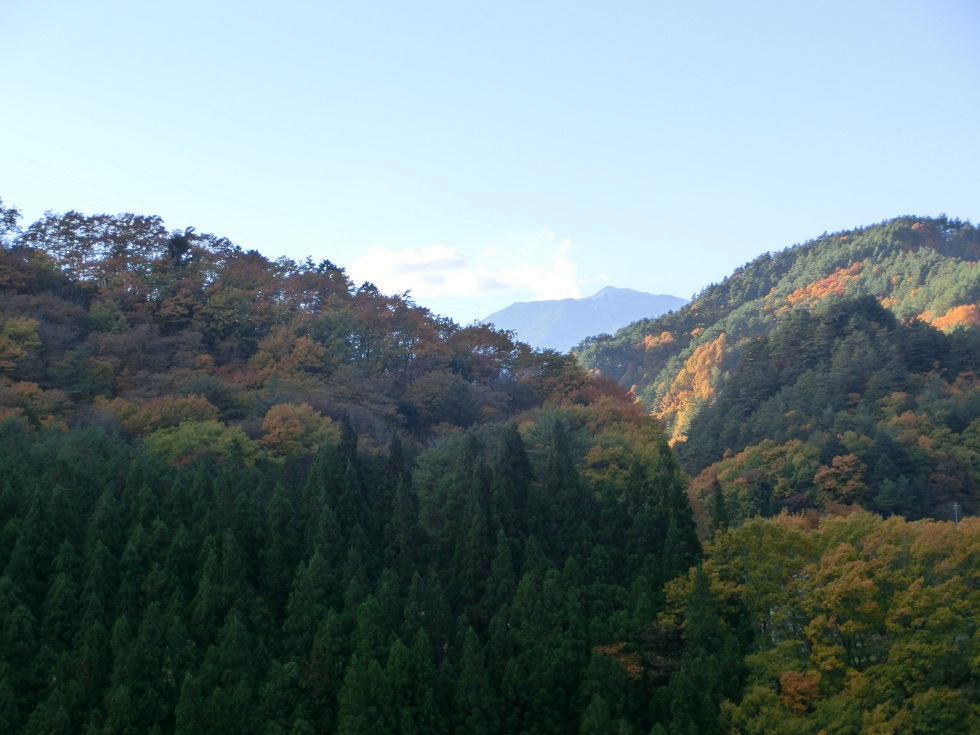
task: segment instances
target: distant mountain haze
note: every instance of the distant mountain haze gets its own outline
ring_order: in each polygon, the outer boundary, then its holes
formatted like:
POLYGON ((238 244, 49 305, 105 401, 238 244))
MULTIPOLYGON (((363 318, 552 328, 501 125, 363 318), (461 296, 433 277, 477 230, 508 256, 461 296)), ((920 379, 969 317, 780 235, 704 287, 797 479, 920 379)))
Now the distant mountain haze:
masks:
POLYGON ((573 298, 527 302, 517 302, 480 320, 501 329, 515 332, 520 340, 540 349, 552 349, 566 353, 587 337, 615 331, 639 319, 651 319, 687 304, 687 300, 676 296, 646 293, 626 288, 618 288, 609 286, 590 297, 578 299, 573 298))

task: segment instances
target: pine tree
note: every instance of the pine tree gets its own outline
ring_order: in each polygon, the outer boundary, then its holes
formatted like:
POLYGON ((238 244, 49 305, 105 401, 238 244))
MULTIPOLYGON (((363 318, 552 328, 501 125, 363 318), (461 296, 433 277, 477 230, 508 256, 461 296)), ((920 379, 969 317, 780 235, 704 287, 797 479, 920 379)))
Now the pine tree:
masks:
POLYGON ((500 721, 500 703, 494 690, 486 665, 484 654, 478 638, 472 628, 467 627, 464 637, 458 675, 456 679, 453 702, 454 706, 453 732, 462 735, 490 735, 499 731, 500 721))
POLYGON ((391 698, 384 671, 378 660, 373 657, 355 653, 346 672, 338 700, 337 731, 339 735, 394 735, 398 730, 398 723, 391 722, 387 716, 390 706, 391 698))
POLYGON ((716 477, 712 482, 711 491, 711 530, 715 532, 722 531, 728 528, 730 523, 726 500, 720 483, 716 477))
POLYGON ((282 605, 288 597, 291 582, 299 559, 301 534, 295 511, 287 490, 281 483, 277 484, 266 509, 263 543, 259 551, 261 566, 260 580, 265 593, 264 597, 272 603, 282 605))

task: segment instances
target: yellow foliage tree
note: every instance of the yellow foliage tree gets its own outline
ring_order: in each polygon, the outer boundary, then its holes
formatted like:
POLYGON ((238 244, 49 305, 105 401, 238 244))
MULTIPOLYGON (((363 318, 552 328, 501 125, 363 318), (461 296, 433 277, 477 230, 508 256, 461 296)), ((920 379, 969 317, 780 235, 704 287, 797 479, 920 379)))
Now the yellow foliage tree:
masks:
POLYGON ((298 455, 307 452, 314 452, 323 441, 340 441, 340 429, 328 418, 323 416, 306 404, 283 404, 274 405, 266 414, 262 423, 263 435, 261 439, 262 444, 272 456, 279 458, 298 455))
POLYGON ((829 499, 844 503, 861 503, 868 491, 864 478, 867 467, 853 454, 834 456, 830 466, 824 466, 819 469, 814 476, 814 484, 822 494, 824 503, 829 499))
POLYGON ((249 439, 240 428, 227 426, 217 421, 205 421, 203 422, 184 422, 180 426, 161 429, 150 434, 146 439, 146 445, 150 452, 165 459, 175 465, 184 465, 199 459, 210 459, 220 463, 234 462, 252 466, 261 454, 259 443, 249 439))
MULTIPOLYGON (((748 611, 756 631, 756 651, 746 658, 751 685, 738 702, 725 703, 722 711, 730 733, 838 731, 843 717, 852 721, 848 732, 887 733, 912 732, 978 732, 980 710, 975 703, 975 684, 980 673, 980 635, 976 619, 980 596, 975 577, 980 566, 980 519, 966 518, 959 523, 927 521, 910 523, 897 516, 886 520, 861 511, 842 517, 826 517, 814 528, 798 517, 783 516, 766 522, 758 518, 717 536, 707 546, 708 557, 704 563, 716 597, 748 611), (786 610, 796 625, 773 627, 773 613, 786 610)), ((677 600, 677 589, 668 591, 677 600)))
POLYGON ((726 351, 726 335, 722 332, 719 336, 697 347, 676 375, 663 398, 655 415, 666 423, 671 429, 671 442, 684 441, 689 424, 699 409, 714 397, 717 373, 726 351))
POLYGON ((41 342, 37 334, 39 322, 33 319, 18 317, 11 317, 5 321, 0 329, 0 375, 11 375, 19 360, 41 347, 41 342))
POLYGON ((812 303, 823 299, 830 295, 843 296, 847 291, 851 283, 861 276, 863 266, 862 262, 858 261, 847 268, 840 268, 831 275, 797 289, 787 296, 787 301, 794 306, 803 303, 812 303))

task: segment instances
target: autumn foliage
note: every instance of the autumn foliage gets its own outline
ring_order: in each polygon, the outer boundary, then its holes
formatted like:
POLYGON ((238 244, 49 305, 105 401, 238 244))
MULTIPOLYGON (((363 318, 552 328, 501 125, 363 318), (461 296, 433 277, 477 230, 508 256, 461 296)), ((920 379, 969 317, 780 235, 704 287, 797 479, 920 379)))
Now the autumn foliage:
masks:
POLYGON ((932 326, 943 331, 947 331, 959 327, 968 327, 972 328, 980 326, 980 314, 976 303, 951 307, 945 314, 927 319, 932 326))
POLYGON ((797 289, 785 297, 786 302, 791 306, 795 306, 801 303, 813 303, 831 296, 843 296, 847 293, 850 283, 861 275, 863 264, 859 260, 846 268, 839 269, 829 276, 818 280, 797 289))
MULTIPOLYGON (((749 678, 743 695, 722 705, 722 721, 729 732, 816 732, 848 721, 851 732, 899 732, 909 725, 917 732, 970 732, 980 717, 974 695, 978 639, 974 611, 980 600, 973 577, 980 561, 980 523, 975 520, 909 523, 897 516, 888 520, 858 512, 844 517, 825 517, 815 527, 800 518, 784 515, 768 522, 757 520, 718 536, 708 545, 704 565, 718 606, 732 612, 743 609, 753 633, 752 652, 746 658, 749 678)), ((671 591, 676 600, 683 600, 686 580, 671 591)))
POLYGON ((726 336, 723 332, 715 338, 696 347, 693 352, 676 374, 654 414, 668 425, 673 427, 672 441, 682 441, 686 439, 686 431, 698 408, 711 402, 714 397, 716 376, 725 357, 726 343, 726 336))
MULTIPOLYGON (((0 413, 41 422, 56 418, 68 423, 98 416, 133 436, 150 437, 157 448, 196 437, 208 441, 217 430, 239 430, 251 445, 237 439, 231 444, 280 462, 289 453, 312 454, 345 414, 366 441, 383 446, 394 432, 421 441, 488 422, 502 421, 546 402, 561 402, 574 393, 583 405, 610 390, 589 388, 598 383, 565 354, 537 352, 486 325, 460 326, 412 303, 407 297, 383 294, 369 282, 355 287, 343 270, 329 262, 270 260, 255 251, 242 251, 226 239, 189 230, 167 232, 158 217, 89 215, 72 212, 61 215, 50 213, 6 241, 0 251, 0 413), (34 386, 30 395, 13 386, 34 386)), ((619 389, 616 400, 633 401, 619 389)))

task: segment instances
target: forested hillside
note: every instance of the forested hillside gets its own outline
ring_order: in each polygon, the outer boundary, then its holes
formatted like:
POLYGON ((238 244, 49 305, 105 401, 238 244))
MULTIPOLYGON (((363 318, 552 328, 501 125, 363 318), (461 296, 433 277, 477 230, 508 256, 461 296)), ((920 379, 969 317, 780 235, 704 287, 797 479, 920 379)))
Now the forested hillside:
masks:
POLYGON ((980 336, 977 302, 980 292, 980 234, 971 224, 943 219, 900 218, 874 227, 830 236, 754 260, 677 312, 583 343, 578 354, 583 365, 628 384, 668 426, 683 467, 695 477, 691 492, 703 525, 722 499, 731 520, 842 503, 909 518, 949 518, 980 512, 980 397, 976 376, 980 369, 980 336))
MULTIPOLYGON (((975 732, 978 709, 980 524, 879 518, 845 504, 879 498, 856 485, 853 460, 838 462, 822 512, 751 519, 754 488, 741 506, 734 480, 692 509, 689 484, 662 425, 614 381, 589 374, 570 357, 532 350, 485 326, 462 327, 367 284, 355 288, 339 266, 266 259, 215 236, 166 231, 158 217, 52 214, 20 231, 15 210, 0 208, 0 731, 6 733, 364 733, 524 733, 635 734, 975 732)), ((921 484, 938 472, 950 477, 948 498, 968 502, 975 462, 961 447, 975 432, 973 382, 942 378, 976 357, 971 341, 898 320, 874 302, 842 303, 748 346, 768 359, 798 335, 813 343, 805 363, 765 377, 764 391, 738 372, 727 381, 762 405, 829 361, 866 358, 872 372, 833 370, 877 386, 888 401, 908 392, 892 413, 867 417, 886 436, 897 416, 895 467, 880 472, 896 482, 895 497, 922 503, 921 484), (929 434, 907 416, 927 394, 948 408, 929 434), (927 468, 911 453, 915 435, 928 437, 927 468)), ((732 440, 748 446, 769 429, 755 408, 732 440)), ((870 397, 845 400, 844 409, 870 413, 870 397)), ((765 512, 792 506, 777 488, 765 512)))
POLYGON ((737 364, 742 348, 751 338, 766 334, 796 309, 817 309, 835 299, 874 296, 902 322, 917 318, 945 332, 958 326, 980 326, 977 303, 980 292, 980 232, 971 224, 945 218, 932 219, 903 217, 870 227, 823 236, 809 243, 762 256, 740 268, 721 283, 708 286, 689 305, 656 319, 639 321, 611 335, 602 335, 583 341, 576 350, 581 364, 629 387, 667 424, 674 440, 686 439, 692 419, 704 405, 710 404, 737 364))
POLYGON ((423 441, 455 429, 510 417, 538 405, 555 389, 568 390, 583 383, 584 375, 571 361, 553 354, 534 353, 502 332, 480 325, 461 327, 398 296, 383 295, 368 282, 356 288, 342 268, 323 262, 270 261, 255 251, 244 252, 225 239, 192 231, 169 233, 157 217, 70 214, 46 216, 17 235, 0 253, 0 373, 5 379, 0 398, 0 416, 20 415, 38 426, 86 418, 146 439, 155 452, 186 460, 182 448, 207 435, 212 452, 236 446, 248 460, 290 453, 295 442, 310 450, 346 412, 358 433, 383 446, 397 430, 423 441))

